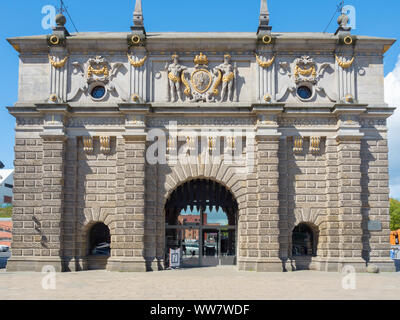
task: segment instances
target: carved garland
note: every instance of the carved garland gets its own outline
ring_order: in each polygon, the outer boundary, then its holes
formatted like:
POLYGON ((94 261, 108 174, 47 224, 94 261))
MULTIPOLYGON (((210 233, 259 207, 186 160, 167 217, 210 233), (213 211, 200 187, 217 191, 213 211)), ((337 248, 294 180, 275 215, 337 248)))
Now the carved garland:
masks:
POLYGON ((346 62, 342 60, 336 55, 335 56, 336 60, 338 64, 338 65, 344 69, 350 68, 353 63, 355 59, 354 55, 353 58, 350 60, 346 62))
POLYGON ((303 76, 308 76, 313 75, 311 76, 316 77, 316 70, 315 65, 307 69, 302 69, 297 65, 296 65, 294 74, 295 74, 296 79, 299 75, 299 74, 303 76))
POLYGON ((276 55, 275 55, 270 59, 266 61, 265 62, 261 60, 259 56, 256 53, 255 55, 256 59, 258 64, 263 68, 267 68, 271 66, 274 62, 276 57, 276 55))
POLYGON ((50 54, 48 55, 49 61, 53 67, 58 69, 64 67, 69 57, 69 55, 68 55, 63 59, 58 62, 54 60, 53 59, 50 55, 50 54))
POLYGON ((148 57, 147 55, 141 59, 137 61, 135 61, 131 58, 129 54, 127 52, 127 56, 129 61, 132 66, 136 68, 141 67, 143 66, 148 57))
POLYGON ((107 66, 102 67, 104 68, 99 68, 97 69, 91 66, 89 66, 88 69, 88 77, 90 77, 93 75, 91 74, 99 75, 103 75, 107 77, 109 76, 109 70, 107 66))

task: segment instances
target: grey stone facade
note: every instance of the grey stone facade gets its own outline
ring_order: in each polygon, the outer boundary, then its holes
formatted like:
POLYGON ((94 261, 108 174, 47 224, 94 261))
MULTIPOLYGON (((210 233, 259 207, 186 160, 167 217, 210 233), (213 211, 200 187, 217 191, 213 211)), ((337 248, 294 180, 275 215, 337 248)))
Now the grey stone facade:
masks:
POLYGON ((143 33, 140 20, 130 33, 79 33, 71 36, 54 32, 62 41, 54 45, 45 35, 8 39, 20 55, 19 99, 9 110, 16 118, 15 173, 12 256, 7 265, 8 271, 39 270, 45 265, 52 265, 59 271, 87 270, 96 258, 88 255, 88 233, 92 225, 101 221, 109 227, 111 235, 111 257, 102 266, 113 271, 144 271, 164 269, 165 252, 165 204, 172 192, 184 182, 199 178, 213 180, 223 185, 232 193, 238 204, 236 263, 239 270, 278 271, 294 269, 303 262, 292 255, 292 230, 300 223, 311 224, 317 231, 317 255, 308 258, 307 267, 314 270, 339 271, 346 263, 363 272, 371 262, 384 270, 393 270, 389 254, 389 211, 387 119, 394 111, 383 102, 383 55, 395 40, 351 35, 345 31, 336 34, 302 33, 271 33, 268 25, 258 33, 143 33), (248 163, 230 164, 221 156, 207 163, 207 154, 198 155, 195 162, 184 161, 150 164, 145 157, 150 144, 148 133, 153 129, 166 129, 170 121, 176 121, 178 130, 241 129, 251 133, 246 139, 242 155, 254 165, 250 171, 248 163), (178 63, 186 69, 173 81, 164 66, 171 64, 172 55, 180 56, 178 63), (218 85, 218 68, 229 53, 232 72, 222 74, 218 85), (204 94, 195 88, 202 85, 192 78, 196 72, 211 83, 204 94), (177 102, 168 98, 173 84, 180 83, 177 102), (223 82, 232 84, 232 97, 222 98, 223 82), (96 86, 104 87, 105 95, 96 99, 90 94, 96 86), (381 231, 367 230, 370 220, 381 222, 381 231), (312 96, 305 98, 299 96, 299 86, 307 86, 312 96), (350 37, 350 45, 343 42, 343 35, 350 37))

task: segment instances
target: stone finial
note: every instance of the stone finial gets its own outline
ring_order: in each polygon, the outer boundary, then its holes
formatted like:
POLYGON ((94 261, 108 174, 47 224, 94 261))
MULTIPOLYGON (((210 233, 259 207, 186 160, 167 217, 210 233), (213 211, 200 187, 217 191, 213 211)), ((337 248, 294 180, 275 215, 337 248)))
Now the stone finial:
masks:
POLYGON ((67 20, 63 13, 62 14, 62 9, 60 9, 60 13, 57 14, 55 18, 56 26, 52 28, 52 34, 48 36, 48 42, 50 46, 65 46, 66 38, 67 37, 71 35, 69 33, 65 26, 67 20))
POLYGON ((269 23, 269 16, 268 5, 266 0, 261 0, 260 15, 260 26, 263 25, 268 25, 269 23))
POLYGON ((269 25, 269 12, 268 7, 267 0, 261 0, 260 13, 259 21, 259 25, 257 34, 269 34, 271 31, 272 27, 270 26, 269 25))
POLYGON ((55 20, 57 26, 60 27, 64 27, 67 21, 65 16, 61 13, 60 13, 56 15, 55 20))
POLYGON ((141 26, 145 25, 143 24, 144 18, 143 20, 142 4, 141 0, 136 0, 135 8, 133 16, 133 21, 135 26, 141 26))
POLYGON ((348 26, 349 18, 345 11, 342 11, 341 15, 340 15, 337 20, 338 26, 337 32, 336 30, 335 34, 344 33, 349 34, 351 30, 351 27, 348 26))
POLYGON ((136 45, 140 45, 145 38, 146 36, 146 32, 144 27, 144 23, 142 7, 142 1, 140 0, 136 0, 135 5, 135 7, 133 15, 133 22, 135 24, 131 27, 132 33, 133 36, 137 36, 140 37, 139 41, 134 41, 133 44, 136 45))

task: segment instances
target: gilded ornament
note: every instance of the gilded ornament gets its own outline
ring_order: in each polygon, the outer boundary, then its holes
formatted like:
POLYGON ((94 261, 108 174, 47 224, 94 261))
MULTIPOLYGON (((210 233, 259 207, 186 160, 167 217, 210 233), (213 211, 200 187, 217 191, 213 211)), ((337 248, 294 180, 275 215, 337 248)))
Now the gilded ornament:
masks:
POLYGON ((184 74, 186 72, 182 72, 181 77, 182 82, 184 85, 185 86, 184 93, 187 97, 189 97, 191 93, 191 89, 189 83, 185 77, 184 74))
POLYGON ((351 94, 347 94, 345 97, 345 101, 349 103, 353 102, 354 99, 352 95, 351 94))
POLYGON ((89 66, 88 69, 88 77, 92 76, 93 74, 96 75, 103 75, 107 77, 109 76, 109 70, 107 66, 102 67, 104 68, 99 68, 97 69, 92 66, 89 66))
POLYGON ((321 140, 320 137, 311 137, 310 140, 310 149, 312 153, 318 153, 320 150, 320 144, 321 140))
POLYGON ((221 83, 222 76, 222 72, 218 69, 217 68, 218 75, 217 79, 212 89, 212 91, 214 95, 218 95, 219 93, 219 92, 218 88, 221 83))
POLYGON ((51 94, 49 98, 49 100, 53 102, 57 102, 58 100, 58 96, 55 94, 51 94))
POLYGON ((263 68, 267 68, 271 66, 274 62, 276 57, 276 55, 275 55, 270 59, 266 61, 265 62, 261 60, 259 56, 256 53, 255 55, 256 59, 258 64, 263 68))
POLYGON ((344 43, 347 45, 351 45, 353 42, 353 38, 350 36, 346 36, 344 39, 344 43))
POLYGON ((50 55, 49 53, 48 57, 50 62, 53 67, 58 69, 64 67, 69 57, 69 55, 68 55, 63 59, 59 61, 58 62, 53 59, 50 55))
POLYGON ((262 37, 262 42, 265 44, 270 44, 272 41, 272 37, 268 35, 266 35, 262 37))
POLYGON ((230 73, 226 76, 223 77, 223 82, 229 82, 233 80, 235 75, 234 74, 232 71, 231 73, 230 73))
POLYGON ((309 76, 312 75, 315 79, 316 75, 316 70, 315 65, 307 69, 303 69, 296 65, 295 69, 295 73, 294 73, 296 78, 300 76, 299 75, 305 76, 309 76))
POLYGON ((197 65, 208 65, 209 62, 207 56, 202 53, 199 54, 201 55, 196 55, 195 60, 194 58, 194 63, 197 65))
POLYGON ((93 144, 93 138, 91 137, 83 137, 84 152, 88 154, 93 152, 94 151, 93 144))
POLYGON ((107 137, 104 136, 100 137, 100 144, 101 146, 100 151, 105 154, 111 153, 109 152, 111 151, 110 144, 110 137, 107 137))
POLYGON ((271 102, 272 98, 270 94, 265 94, 264 97, 264 101, 267 102, 271 102))
POLYGON ((170 72, 168 74, 168 78, 172 81, 176 83, 181 81, 181 79, 177 76, 176 76, 170 72))
POLYGON ((147 55, 141 59, 137 61, 133 60, 130 56, 128 52, 127 55, 129 61, 132 66, 136 68, 141 67, 143 66, 148 57, 147 55))
POLYGON ((135 44, 139 44, 141 42, 141 38, 137 35, 133 35, 131 38, 132 43, 135 44))
POLYGON ((338 64, 338 65, 344 69, 346 69, 352 66, 353 63, 355 59, 354 55, 352 59, 346 62, 342 60, 336 55, 335 56, 336 60, 338 64))
POLYGON ((54 35, 52 35, 49 40, 52 45, 58 45, 60 42, 60 40, 58 36, 54 35))
POLYGON ((293 152, 295 153, 299 153, 303 152, 303 138, 301 137, 294 137, 293 140, 294 138, 293 145, 293 152))
POLYGON ((132 96, 132 100, 135 102, 139 102, 140 100, 140 96, 137 94, 133 94, 132 96))

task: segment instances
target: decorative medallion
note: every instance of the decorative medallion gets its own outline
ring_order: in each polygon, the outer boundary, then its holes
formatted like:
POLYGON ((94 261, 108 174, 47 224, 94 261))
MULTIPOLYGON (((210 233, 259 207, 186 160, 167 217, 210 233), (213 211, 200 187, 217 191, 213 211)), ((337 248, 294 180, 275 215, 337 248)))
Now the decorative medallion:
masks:
POLYGON ((208 70, 204 69, 196 69, 191 75, 191 82, 194 88, 197 92, 202 93, 206 92, 210 87, 212 83, 212 76, 210 72, 208 70))

